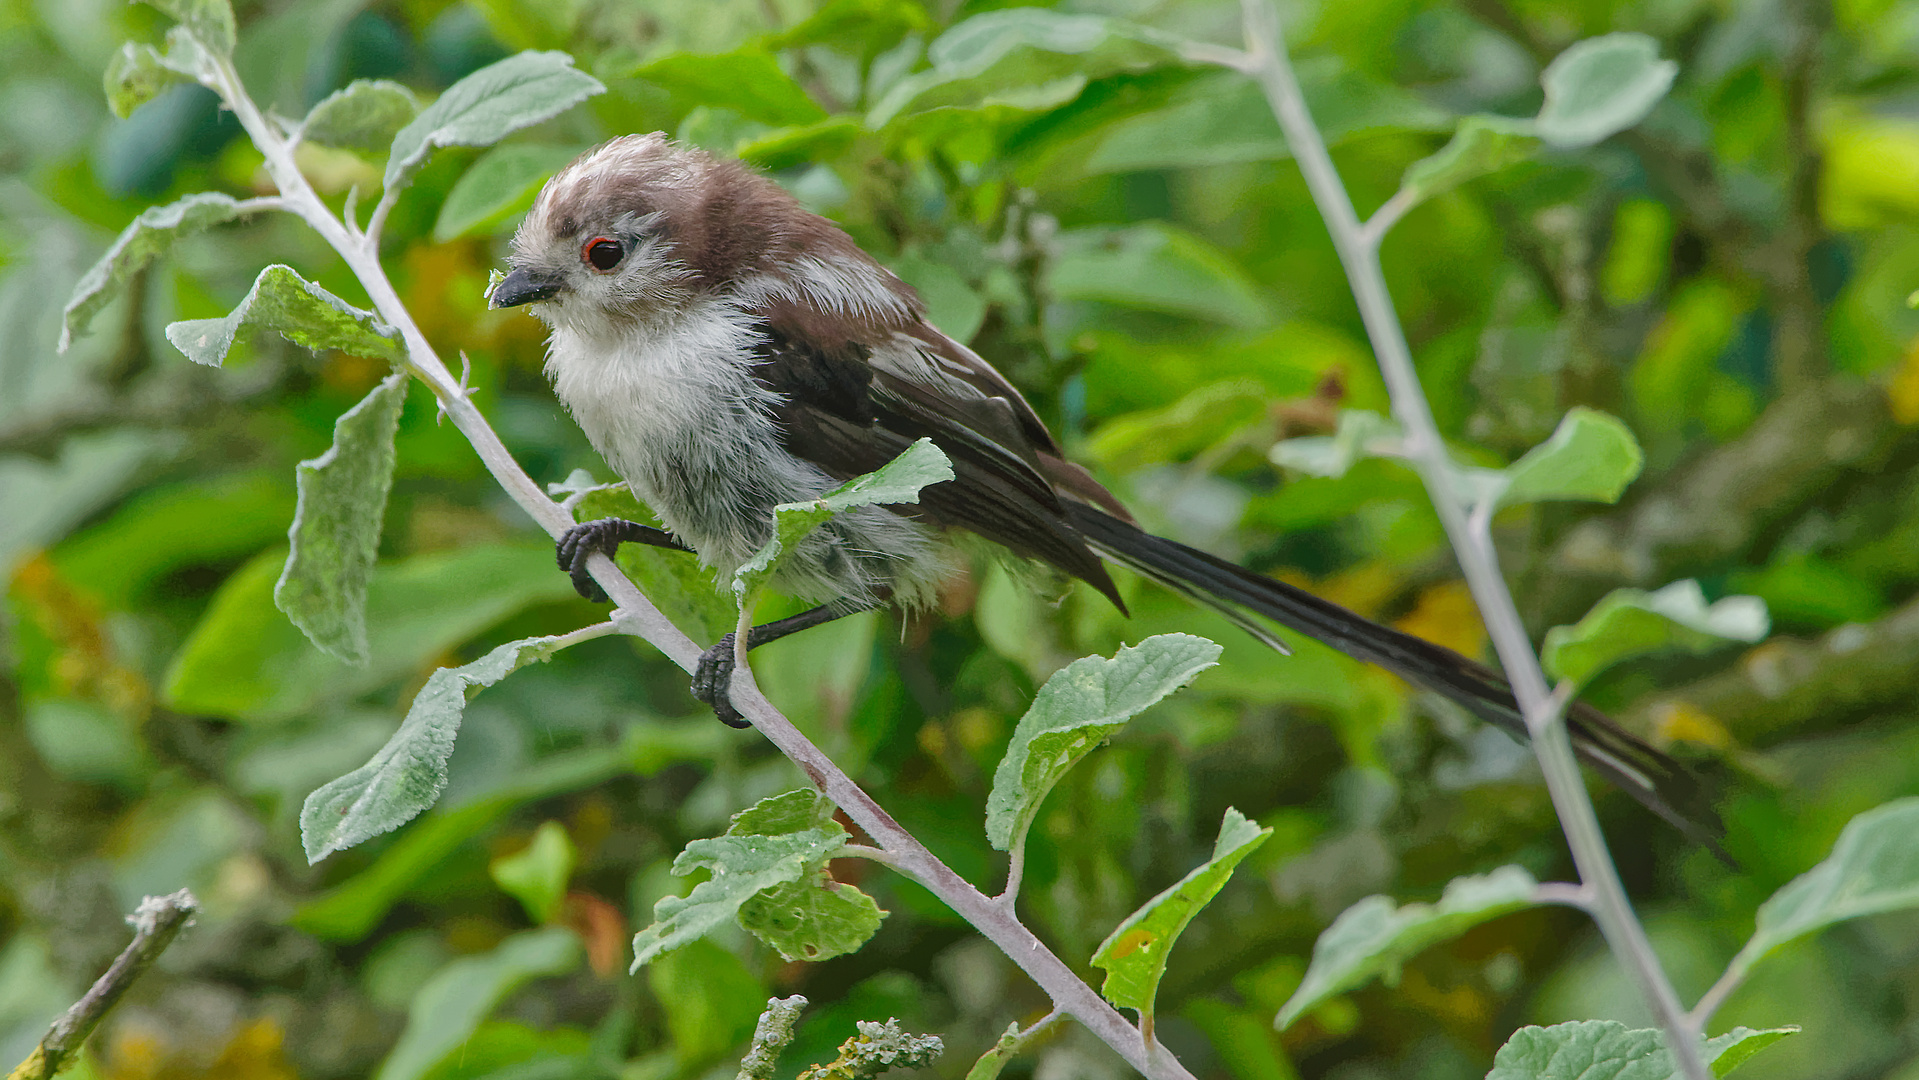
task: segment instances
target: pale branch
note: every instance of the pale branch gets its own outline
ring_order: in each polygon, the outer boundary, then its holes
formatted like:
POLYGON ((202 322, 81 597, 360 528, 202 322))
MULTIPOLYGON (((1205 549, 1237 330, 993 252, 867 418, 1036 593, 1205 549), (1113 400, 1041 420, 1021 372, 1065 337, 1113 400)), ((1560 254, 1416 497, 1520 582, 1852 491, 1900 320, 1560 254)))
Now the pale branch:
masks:
POLYGON ((8 1080, 50 1080, 69 1065, 96 1027, 185 927, 191 924, 199 905, 189 890, 183 889, 166 897, 147 897, 127 920, 134 928, 134 938, 85 994, 55 1022, 30 1056, 9 1074, 8 1080))
MULTIPOLYGON (((737 709, 887 852, 900 870, 915 878, 1003 950, 1046 991, 1059 1008, 1079 1021, 1151 1080, 1192 1080, 1192 1075, 1162 1048, 1148 1045, 1139 1032, 1024 926, 951 870, 881 808, 761 694, 743 657, 732 682, 732 699, 737 709)), ((261 152, 286 207, 303 219, 336 249, 362 284, 380 317, 402 333, 409 371, 426 383, 498 483, 549 534, 557 537, 573 524, 569 514, 526 475, 478 409, 470 402, 405 308, 378 259, 378 228, 384 216, 378 207, 364 232, 350 228, 326 207, 296 166, 289 141, 261 115, 230 63, 221 59, 213 84, 261 152)), ((693 671, 703 650, 668 620, 605 555, 594 554, 587 563, 593 577, 617 605, 613 619, 622 631, 647 641, 684 670, 693 671)), ((398 196, 389 192, 380 202, 384 207, 398 196)))
POLYGON ((1689 1080, 1710 1080, 1697 1036, 1630 905, 1606 846, 1571 747, 1560 706, 1549 687, 1510 592, 1499 569, 1486 514, 1470 514, 1453 483, 1454 470, 1424 394, 1378 258, 1309 111, 1288 58, 1271 0, 1242 0, 1251 73, 1262 88, 1329 231, 1347 276, 1405 437, 1406 456, 1418 472, 1453 547, 1519 705, 1583 884, 1593 892, 1589 911, 1663 1027, 1682 1074, 1689 1080))

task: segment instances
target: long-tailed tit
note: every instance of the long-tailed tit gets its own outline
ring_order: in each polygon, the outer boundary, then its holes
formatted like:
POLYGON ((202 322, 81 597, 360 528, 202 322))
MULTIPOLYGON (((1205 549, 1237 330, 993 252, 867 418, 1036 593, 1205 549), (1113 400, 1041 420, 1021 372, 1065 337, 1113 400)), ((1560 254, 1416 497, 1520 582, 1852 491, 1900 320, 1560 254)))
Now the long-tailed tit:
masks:
MULTIPOLYGON (((725 579, 769 538, 774 505, 818 497, 848 479, 884 465, 917 439, 929 436, 950 458, 956 478, 922 490, 919 505, 865 508, 834 518, 811 535, 784 563, 774 587, 819 607, 754 629, 748 647, 881 603, 925 606, 954 567, 947 534, 967 531, 1087 583, 1125 610, 1105 562, 1116 563, 1228 616, 1260 640, 1286 651, 1268 619, 1437 692, 1516 736, 1527 732, 1507 681, 1484 665, 1201 551, 1142 531, 1115 497, 1072 462, 1018 391, 980 357, 930 324, 918 295, 839 230, 752 168, 650 135, 621 137, 585 153, 547 183, 514 239, 511 270, 492 292, 493 307, 525 306, 552 327, 546 368, 560 397, 597 449, 671 532, 613 520, 580 525, 560 542, 560 558, 584 596, 606 598, 583 570, 586 556, 633 540, 690 550, 725 579)), ((1567 718, 1574 743, 1584 761, 1690 836, 1712 846, 1722 827, 1688 770, 1585 704, 1574 704, 1567 718)), ((703 658, 694 689, 724 720, 744 726, 726 697, 734 649, 729 635, 703 658)))

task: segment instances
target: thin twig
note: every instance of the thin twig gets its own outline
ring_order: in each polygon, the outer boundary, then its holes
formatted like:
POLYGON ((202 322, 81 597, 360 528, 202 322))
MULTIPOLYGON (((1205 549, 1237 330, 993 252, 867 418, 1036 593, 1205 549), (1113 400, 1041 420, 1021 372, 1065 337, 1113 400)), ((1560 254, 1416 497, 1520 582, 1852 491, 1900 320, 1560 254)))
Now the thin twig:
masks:
POLYGON ((1590 912, 1593 904, 1593 890, 1582 884, 1559 882, 1546 882, 1536 886, 1533 895, 1534 902, 1541 904, 1574 907, 1590 912))
POLYGON ((1706 993, 1702 996, 1688 1015, 1688 1020, 1696 1031, 1703 1032, 1713 1016, 1731 994, 1743 981, 1747 969, 1737 964, 1728 968, 1706 993))
POLYGON ((1001 893, 994 897, 995 901, 1010 911, 1015 907, 1022 882, 1026 851, 1027 832, 1020 831, 1015 834, 1012 848, 1009 853, 1009 864, 1005 885, 1001 893))
MULTIPOLYGON (((887 853, 897 869, 919 881, 996 945, 1033 978, 1063 1012, 1074 1017, 1150 1080, 1194 1080, 1170 1053, 1150 1047, 1134 1027, 1015 918, 950 869, 898 823, 763 697, 742 656, 732 680, 732 703, 887 853)), ((407 350, 406 368, 427 384, 504 491, 555 538, 572 525, 571 517, 527 476, 476 407, 466 398, 399 298, 378 258, 379 230, 398 192, 385 193, 362 235, 358 238, 329 210, 299 172, 285 139, 264 120, 229 61, 219 60, 212 82, 260 150, 285 203, 336 249, 359 280, 382 318, 399 330, 407 350)), ((668 620, 605 555, 595 554, 587 562, 588 570, 618 606, 612 618, 622 631, 644 639, 689 673, 693 671, 703 650, 668 620)))
POLYGON ((1026 1049, 1034 1039, 1064 1017, 1060 1010, 1056 1009, 1023 1031, 1017 1023, 1012 1024, 995 1044, 982 1055, 968 1071, 966 1080, 994 1080, 1011 1060, 1026 1049))
POLYGON ((1453 468, 1424 394, 1374 248, 1365 243, 1364 230, 1309 111, 1288 59, 1270 0, 1243 0, 1248 52, 1258 61, 1254 71, 1326 223, 1349 281, 1401 425, 1409 463, 1419 472, 1453 547, 1515 694, 1582 881, 1594 891, 1589 911, 1666 1030, 1675 1058, 1687 1080, 1710 1080, 1697 1036, 1631 907, 1608 852, 1571 749, 1570 739, 1499 567, 1488 529, 1474 526, 1451 483, 1453 468))
POLYGON ((50 1080, 70 1064, 99 1023, 187 925, 198 911, 198 903, 189 890, 183 889, 166 897, 147 897, 127 920, 135 929, 133 940, 84 995, 54 1023, 33 1053, 9 1074, 8 1080, 50 1080))

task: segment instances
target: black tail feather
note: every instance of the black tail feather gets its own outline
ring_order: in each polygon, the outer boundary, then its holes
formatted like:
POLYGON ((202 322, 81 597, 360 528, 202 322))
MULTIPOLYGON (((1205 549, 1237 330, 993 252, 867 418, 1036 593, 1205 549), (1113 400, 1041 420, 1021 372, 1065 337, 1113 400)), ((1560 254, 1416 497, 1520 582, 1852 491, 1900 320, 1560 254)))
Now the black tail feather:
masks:
MULTIPOLYGON (((1444 696, 1516 737, 1526 738, 1527 729, 1508 682, 1495 670, 1443 647, 1371 621, 1303 590, 1170 540, 1153 535, 1090 506, 1067 503, 1068 516, 1090 546, 1109 559, 1224 614, 1259 639, 1285 653, 1285 644, 1253 615, 1269 619, 1444 696)), ((1696 777, 1681 764, 1624 729, 1591 705, 1576 702, 1566 716, 1570 738, 1580 758, 1647 808, 1720 857, 1731 861, 1718 842, 1725 829, 1696 777)))

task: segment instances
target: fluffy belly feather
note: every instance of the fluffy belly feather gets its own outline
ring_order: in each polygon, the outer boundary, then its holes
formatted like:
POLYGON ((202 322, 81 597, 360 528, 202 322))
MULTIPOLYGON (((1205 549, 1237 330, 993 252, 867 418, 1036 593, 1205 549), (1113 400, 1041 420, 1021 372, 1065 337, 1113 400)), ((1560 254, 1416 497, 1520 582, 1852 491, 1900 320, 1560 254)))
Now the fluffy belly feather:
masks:
MULTIPOLYGON (((724 584, 769 539, 774 506, 818 498, 840 482, 784 449, 771 411, 779 399, 751 377, 753 333, 735 325, 730 334, 713 334, 716 319, 693 319, 707 332, 627 337, 625 351, 602 349, 556 326, 547 367, 558 395, 600 453, 673 533, 693 548, 724 584)), ((866 507, 837 517, 817 530, 786 558, 773 587, 809 602, 860 608, 888 599, 914 607, 930 602, 938 582, 952 571, 945 545, 935 531, 881 507, 866 507)))

